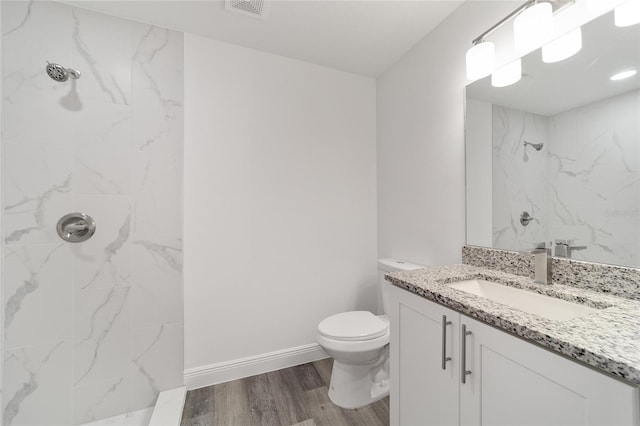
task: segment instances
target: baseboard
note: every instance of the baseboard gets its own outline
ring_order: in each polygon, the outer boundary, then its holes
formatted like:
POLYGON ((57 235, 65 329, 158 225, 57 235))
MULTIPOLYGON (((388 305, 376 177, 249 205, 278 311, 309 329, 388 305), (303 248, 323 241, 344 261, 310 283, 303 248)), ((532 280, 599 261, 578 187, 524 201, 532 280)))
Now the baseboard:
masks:
POLYGON ((208 386, 293 366, 326 358, 329 357, 317 343, 305 345, 233 360, 188 369, 184 370, 184 382, 189 390, 208 386))

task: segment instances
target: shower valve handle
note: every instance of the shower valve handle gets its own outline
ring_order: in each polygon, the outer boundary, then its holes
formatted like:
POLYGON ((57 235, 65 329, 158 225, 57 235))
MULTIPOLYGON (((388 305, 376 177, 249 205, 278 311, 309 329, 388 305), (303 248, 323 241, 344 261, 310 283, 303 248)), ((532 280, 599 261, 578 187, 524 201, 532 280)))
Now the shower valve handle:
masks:
POLYGON ((77 212, 78 213, 71 213, 64 216, 58 221, 56 229, 59 236, 65 241, 74 243, 83 242, 92 237, 96 229, 96 224, 92 217, 86 214, 77 212))
POLYGON ((64 226, 63 230, 68 233, 74 233, 79 231, 83 231, 87 229, 89 225, 83 220, 73 223, 69 223, 64 226))
POLYGON ((527 226, 530 222, 534 220, 535 218, 528 213, 527 211, 523 211, 520 216, 520 222, 522 226, 527 226))

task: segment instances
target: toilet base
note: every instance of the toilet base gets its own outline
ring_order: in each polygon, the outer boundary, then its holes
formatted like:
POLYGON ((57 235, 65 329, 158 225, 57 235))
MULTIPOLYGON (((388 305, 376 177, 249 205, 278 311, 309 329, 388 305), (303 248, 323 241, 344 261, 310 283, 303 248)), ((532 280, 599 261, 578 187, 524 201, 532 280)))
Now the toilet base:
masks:
POLYGON ((367 365, 358 365, 344 364, 334 360, 328 395, 331 401, 338 406, 349 409, 359 408, 368 405, 389 395, 388 362, 379 362, 367 365))

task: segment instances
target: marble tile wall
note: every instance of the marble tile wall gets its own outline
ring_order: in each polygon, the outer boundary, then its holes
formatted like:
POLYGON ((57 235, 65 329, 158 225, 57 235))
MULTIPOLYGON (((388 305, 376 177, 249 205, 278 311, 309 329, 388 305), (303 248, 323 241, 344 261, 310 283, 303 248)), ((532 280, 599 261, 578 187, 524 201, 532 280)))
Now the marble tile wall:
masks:
POLYGON ((533 242, 560 239, 572 240, 574 246, 587 246, 584 250, 574 251, 572 257, 576 259, 627 266, 640 266, 640 151, 640 91, 633 91, 548 117, 533 114, 493 105, 493 247, 510 250, 531 247, 533 242), (519 222, 519 215, 524 209, 537 218, 525 228, 519 222), (533 140, 546 143, 540 153, 521 144, 523 140, 533 140))
POLYGON ((585 250, 574 252, 573 258, 636 267, 640 264, 640 91, 636 90, 549 117, 549 127, 550 148, 548 152, 549 160, 549 230, 552 238, 575 239, 575 245, 586 246, 585 250))
POLYGON ((548 146, 548 125, 546 117, 493 104, 492 111, 493 131, 492 135, 493 157, 493 189, 492 193, 493 247, 505 249, 521 249, 532 248, 538 242, 545 241, 548 230, 548 223, 541 218, 547 217, 547 196, 546 192, 547 174, 547 159, 544 147, 548 146), (519 218, 523 211, 527 211, 535 219, 526 226, 521 225, 519 218), (544 143, 543 150, 537 151, 530 146, 525 146, 524 141, 537 144, 544 143))
POLYGON ((60 425, 80 424, 152 405, 159 391, 181 385, 183 370, 182 234, 183 34, 47 1, 2 2, 3 150, 4 240, 3 279, 4 340, 3 421, 4 426, 34 424, 60 425), (64 243, 56 234, 55 225, 60 216, 73 211, 87 212, 98 222, 93 239, 81 244, 64 243), (81 79, 59 83, 49 79, 44 70, 46 60, 81 70, 81 79))

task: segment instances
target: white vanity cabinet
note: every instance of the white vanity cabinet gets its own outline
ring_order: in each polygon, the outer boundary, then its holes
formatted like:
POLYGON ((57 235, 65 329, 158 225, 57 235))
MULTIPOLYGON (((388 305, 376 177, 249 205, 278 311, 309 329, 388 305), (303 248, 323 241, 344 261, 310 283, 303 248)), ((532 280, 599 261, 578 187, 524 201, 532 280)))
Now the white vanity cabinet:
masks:
POLYGON ((397 287, 390 288, 391 348, 391 424, 408 426, 423 425, 441 426, 448 425, 561 426, 584 425, 639 425, 640 400, 638 389, 594 370, 397 287), (466 350, 463 358, 462 328, 470 332, 465 339, 466 350), (471 373, 462 377, 462 362, 471 373), (443 316, 448 324, 443 325, 443 316))
POLYGON ((447 426, 460 424, 458 356, 453 355, 459 353, 459 314, 454 311, 398 288, 391 286, 389 314, 391 322, 390 367, 391 384, 390 397, 392 425, 430 425, 447 426), (452 324, 445 325, 446 342, 443 341, 443 317, 452 324), (444 342, 445 359, 451 356, 451 360, 445 362, 445 369, 442 368, 443 355, 442 346, 444 342))

